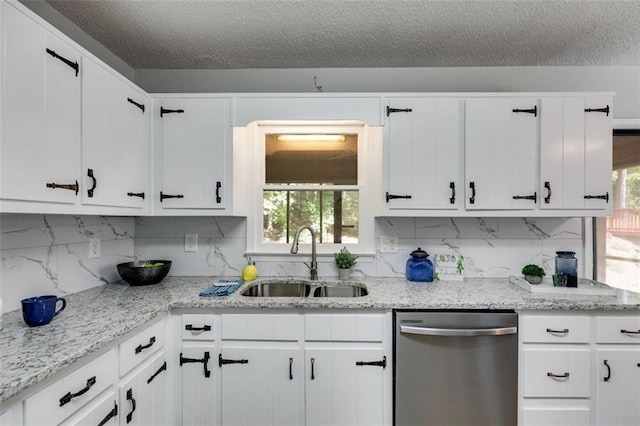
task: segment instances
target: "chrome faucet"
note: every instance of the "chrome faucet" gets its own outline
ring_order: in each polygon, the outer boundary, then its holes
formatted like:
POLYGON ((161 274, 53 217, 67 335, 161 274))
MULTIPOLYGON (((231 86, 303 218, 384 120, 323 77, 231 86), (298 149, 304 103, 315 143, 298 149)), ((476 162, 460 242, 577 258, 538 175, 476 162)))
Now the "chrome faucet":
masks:
POLYGON ((300 232, 307 228, 310 231, 312 239, 312 259, 310 265, 304 263, 310 270, 310 280, 317 280, 318 278, 317 270, 316 247, 316 241, 315 234, 312 228, 308 225, 303 225, 298 228, 295 234, 290 252, 293 254, 298 254, 298 247, 300 232))

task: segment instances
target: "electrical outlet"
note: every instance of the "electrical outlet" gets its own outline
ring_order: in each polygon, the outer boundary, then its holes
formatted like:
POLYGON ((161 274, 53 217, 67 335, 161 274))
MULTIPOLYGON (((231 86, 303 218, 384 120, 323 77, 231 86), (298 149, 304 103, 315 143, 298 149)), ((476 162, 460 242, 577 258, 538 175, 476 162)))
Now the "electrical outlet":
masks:
POLYGON ((380 253, 397 253, 398 249, 398 240, 397 236, 380 236, 380 253))
POLYGON ((101 256, 101 239, 99 238, 90 238, 89 241, 89 253, 88 257, 91 258, 97 258, 101 256))
POLYGON ((185 252, 197 252, 198 248, 198 234, 185 234, 185 252))

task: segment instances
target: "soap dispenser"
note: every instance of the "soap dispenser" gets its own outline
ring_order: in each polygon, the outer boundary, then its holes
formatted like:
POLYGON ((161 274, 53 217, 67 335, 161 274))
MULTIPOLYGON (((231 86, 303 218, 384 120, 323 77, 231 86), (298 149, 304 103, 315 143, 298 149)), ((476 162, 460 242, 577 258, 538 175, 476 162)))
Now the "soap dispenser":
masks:
POLYGON ((248 262, 246 266, 242 269, 242 279, 246 282, 252 281, 256 279, 258 275, 258 271, 254 261, 252 262, 250 257, 248 257, 248 262))

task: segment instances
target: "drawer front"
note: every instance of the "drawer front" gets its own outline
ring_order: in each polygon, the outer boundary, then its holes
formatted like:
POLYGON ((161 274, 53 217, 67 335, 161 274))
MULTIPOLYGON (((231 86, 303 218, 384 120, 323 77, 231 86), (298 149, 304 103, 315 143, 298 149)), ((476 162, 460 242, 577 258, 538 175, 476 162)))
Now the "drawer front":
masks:
POLYGON ((359 341, 382 342, 384 335, 384 314, 309 314, 305 316, 305 340, 310 341, 359 341))
POLYGON ((71 417, 62 423, 61 426, 80 426, 89 425, 118 426, 118 412, 120 409, 117 404, 118 397, 113 389, 106 391, 88 404, 71 417))
POLYGON ((640 316, 619 316, 612 317, 598 316, 596 319, 596 343, 640 344, 640 316))
POLYGON ((231 340, 263 340, 296 341, 302 339, 302 316, 297 314, 223 314, 221 327, 222 335, 222 339, 231 340))
POLYGON ((589 349, 577 349, 565 350, 537 348, 533 349, 527 348, 523 350, 523 397, 590 397, 590 365, 591 355, 589 349))
POLYGON ((591 419, 590 410, 586 408, 523 408, 522 413, 522 426, 583 426, 591 424, 591 419))
POLYGON ((120 376, 124 375, 140 363, 146 359, 157 350, 165 345, 165 320, 163 319, 147 328, 120 344, 119 349, 119 370, 120 376))
POLYGON ((184 314, 182 317, 182 340, 188 340, 211 341, 215 340, 215 330, 214 325, 215 315, 203 314, 184 314))
POLYGON ((58 424, 81 408, 113 383, 115 378, 116 364, 116 357, 115 348, 79 368, 26 400, 24 404, 24 419, 26 425, 58 424))
POLYGON ((523 315, 520 319, 520 331, 524 343, 589 343, 591 339, 591 322, 589 316, 567 316, 559 315, 535 316, 523 315))

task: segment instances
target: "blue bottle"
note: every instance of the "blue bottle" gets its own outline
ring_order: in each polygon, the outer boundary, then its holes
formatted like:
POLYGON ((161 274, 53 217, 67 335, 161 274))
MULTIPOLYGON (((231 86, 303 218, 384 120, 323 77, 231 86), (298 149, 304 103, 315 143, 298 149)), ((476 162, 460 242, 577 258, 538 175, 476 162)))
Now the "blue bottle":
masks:
POLYGON ((428 257, 428 253, 424 251, 419 247, 417 249, 410 253, 411 257, 406 264, 406 277, 409 281, 422 282, 432 282, 434 278, 434 269, 432 261, 428 257))
POLYGON ((577 287, 577 260, 575 257, 575 252, 569 251, 557 251, 555 261, 555 273, 558 275, 567 275, 567 280, 566 287, 577 287))

